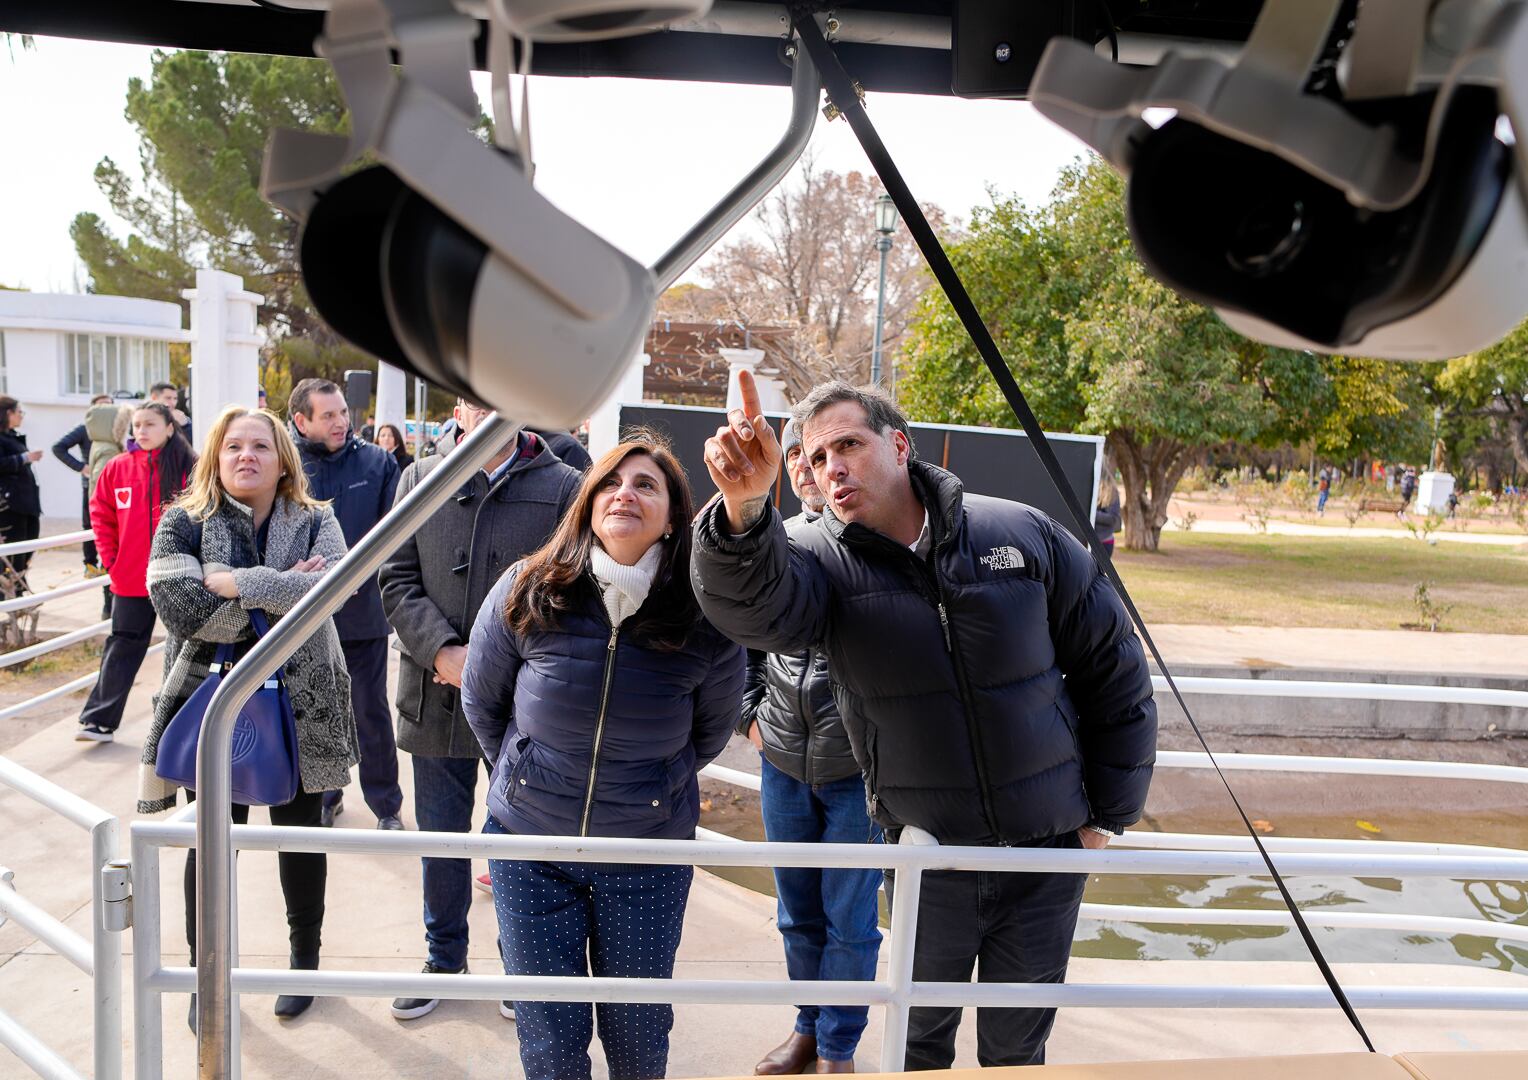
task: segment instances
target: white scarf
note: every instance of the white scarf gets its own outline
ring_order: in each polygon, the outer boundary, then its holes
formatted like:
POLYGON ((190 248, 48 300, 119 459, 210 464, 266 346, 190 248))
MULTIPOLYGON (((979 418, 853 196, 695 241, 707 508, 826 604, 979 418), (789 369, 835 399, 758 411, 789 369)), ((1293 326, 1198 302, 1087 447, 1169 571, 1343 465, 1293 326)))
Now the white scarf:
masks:
POLYGON ((628 618, 636 613, 648 595, 662 557, 662 540, 651 545, 635 565, 629 566, 617 562, 597 542, 590 548, 591 569, 600 586, 602 598, 613 626, 618 627, 628 618))

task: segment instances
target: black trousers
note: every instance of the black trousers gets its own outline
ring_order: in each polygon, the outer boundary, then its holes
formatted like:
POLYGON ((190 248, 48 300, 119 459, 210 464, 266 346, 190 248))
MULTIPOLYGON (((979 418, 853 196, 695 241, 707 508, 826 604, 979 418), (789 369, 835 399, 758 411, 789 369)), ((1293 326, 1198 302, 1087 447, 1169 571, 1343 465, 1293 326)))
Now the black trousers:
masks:
POLYGON ((148 597, 116 597, 111 612, 111 631, 104 645, 99 678, 92 688, 80 718, 81 725, 96 725, 115 731, 120 725, 128 698, 149 646, 156 619, 155 611, 148 597))
MULTIPOLYGON (((90 513, 90 489, 87 482, 82 487, 82 528, 89 530, 93 528, 90 513)), ((82 544, 84 566, 89 569, 98 562, 98 553, 94 540, 87 540, 82 544)))
MULTIPOLYGON (((969 982, 975 969, 978 982, 1063 983, 1087 875, 927 871, 922 877, 913 979, 919 982, 969 982)), ((1043 1064, 1045 1043, 1055 1019, 1055 1008, 978 1009, 978 1063, 983 1067, 1043 1064)), ((954 1060, 956 1035, 963 1014, 960 1008, 917 1007, 910 1010, 905 1070, 910 1071, 949 1069, 954 1060)), ((1025 846, 1057 848, 1081 848, 1075 833, 1025 846)), ((894 875, 887 873, 887 893, 894 901, 894 875)))
MULTIPOLYGON (((325 908, 327 857, 322 853, 278 852, 278 870, 286 908, 291 953, 294 961, 310 961, 315 968, 321 945, 321 931, 325 908)), ((321 794, 300 791, 290 803, 269 807, 271 825, 319 827, 321 794)), ((186 935, 193 966, 196 960, 195 850, 189 850, 185 869, 186 935)), ((234 803, 231 817, 236 824, 248 824, 250 807, 234 803)), ((195 793, 187 791, 188 800, 195 800, 195 793)))
MULTIPOLYGON (((386 690, 388 638, 345 640, 341 644, 351 683, 352 702, 360 752, 359 777, 364 800, 375 816, 380 818, 401 813, 403 798, 401 791, 393 720, 386 690)), ((340 802, 342 791, 334 790, 324 793, 324 804, 331 806, 340 802)))
MULTIPOLYGON (((33 514, 25 514, 8 510, 0 511, 0 529, 4 542, 18 542, 37 539, 40 534, 40 516, 33 514)), ((9 562, 17 574, 25 574, 32 557, 32 552, 27 552, 8 556, 9 562)))

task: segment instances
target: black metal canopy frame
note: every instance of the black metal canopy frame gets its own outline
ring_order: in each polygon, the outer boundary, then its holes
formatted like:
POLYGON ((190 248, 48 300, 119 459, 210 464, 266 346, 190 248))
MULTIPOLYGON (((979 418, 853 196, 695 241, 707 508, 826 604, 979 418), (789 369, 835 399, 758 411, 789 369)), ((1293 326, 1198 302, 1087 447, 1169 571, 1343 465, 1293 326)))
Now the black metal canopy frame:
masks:
MULTIPOLYGON (((173 48, 312 56, 328 0, 5 0, 0 5, 0 32, 88 39, 173 48)), ((717 0, 708 16, 663 32, 577 44, 541 43, 534 48, 537 75, 611 76, 785 86, 790 75, 778 62, 778 48, 792 25, 787 4, 767 0, 717 0)), ((950 0, 818 0, 810 8, 833 20, 827 34, 842 61, 866 90, 945 95, 952 93, 951 25, 959 7, 971 11, 978 5, 950 0)), ((1087 30, 1101 42, 1113 31, 1121 61, 1152 62, 1167 44, 1189 42, 1235 46, 1247 39, 1262 0, 1036 0, 979 0, 980 7, 997 8, 1043 7, 1087 30)), ((478 40, 478 65, 486 69, 486 22, 478 40)))

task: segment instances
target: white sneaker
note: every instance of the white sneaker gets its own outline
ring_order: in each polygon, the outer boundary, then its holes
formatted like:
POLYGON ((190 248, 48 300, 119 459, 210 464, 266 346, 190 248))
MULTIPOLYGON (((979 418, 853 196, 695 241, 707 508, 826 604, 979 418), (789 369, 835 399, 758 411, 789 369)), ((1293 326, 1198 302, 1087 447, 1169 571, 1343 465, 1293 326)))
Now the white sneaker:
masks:
POLYGON ((76 731, 74 741, 108 743, 114 741, 114 732, 99 725, 82 725, 76 731))
POLYGON ((499 1009, 501 1016, 513 1022, 515 1019, 515 1015, 512 1002, 505 1000, 501 1000, 499 1004, 499 1009))

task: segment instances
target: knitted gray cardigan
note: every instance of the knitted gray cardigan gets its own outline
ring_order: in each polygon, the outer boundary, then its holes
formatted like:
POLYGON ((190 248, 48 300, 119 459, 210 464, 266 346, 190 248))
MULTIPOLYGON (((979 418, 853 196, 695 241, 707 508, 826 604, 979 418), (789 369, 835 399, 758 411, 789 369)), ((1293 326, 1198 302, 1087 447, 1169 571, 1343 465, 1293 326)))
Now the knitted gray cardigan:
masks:
MULTIPOLYGON (((175 806, 178 787, 159 778, 155 771, 159 740, 174 714, 205 677, 219 643, 250 642, 255 636, 246 611, 261 608, 273 623, 289 610, 323 577, 323 572, 299 572, 287 569, 312 554, 322 555, 331 567, 347 552, 340 526, 327 505, 311 511, 279 498, 272 510, 264 562, 258 559, 252 511, 241 503, 226 497, 219 509, 198 524, 178 505, 166 509, 152 541, 147 575, 149 598, 167 631, 163 684, 155 697, 152 724, 141 755, 138 812, 153 813, 175 806), (207 573, 230 569, 238 586, 239 598, 226 601, 202 584, 207 573)), ((350 682, 334 623, 330 618, 285 662, 285 678, 297 725, 301 788, 309 793, 344 787, 359 753, 351 702, 350 682)))

